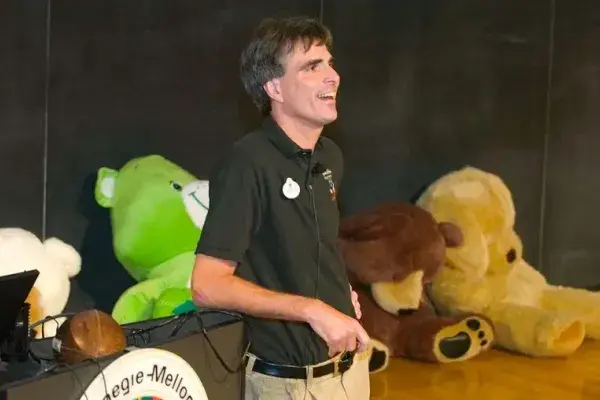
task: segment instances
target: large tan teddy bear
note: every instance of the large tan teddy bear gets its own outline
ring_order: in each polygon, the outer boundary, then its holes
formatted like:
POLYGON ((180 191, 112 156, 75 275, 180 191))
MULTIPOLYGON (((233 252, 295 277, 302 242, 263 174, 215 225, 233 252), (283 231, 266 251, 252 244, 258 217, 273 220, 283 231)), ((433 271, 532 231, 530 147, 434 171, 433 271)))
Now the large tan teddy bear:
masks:
POLYGON ((445 175, 428 187, 416 203, 432 213, 437 220, 449 221, 459 226, 463 233, 464 246, 447 249, 445 265, 434 278, 430 290, 430 296, 440 312, 451 315, 469 312, 481 313, 492 320, 495 328, 497 346, 511 351, 536 357, 547 356, 568 356, 578 349, 586 337, 600 340, 600 294, 580 289, 549 285, 544 276, 523 259, 523 246, 520 238, 514 228, 516 213, 511 193, 499 176, 471 167, 466 167, 445 175))

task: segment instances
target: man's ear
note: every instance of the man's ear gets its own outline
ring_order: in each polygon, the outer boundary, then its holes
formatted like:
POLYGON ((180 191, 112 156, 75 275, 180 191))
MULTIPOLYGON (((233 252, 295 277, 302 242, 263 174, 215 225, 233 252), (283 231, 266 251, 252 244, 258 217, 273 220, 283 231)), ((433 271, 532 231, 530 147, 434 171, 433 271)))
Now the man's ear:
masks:
POLYGON ((281 90, 280 81, 279 79, 272 79, 264 84, 263 87, 268 96, 273 100, 277 102, 282 102, 281 90))
POLYGON ((95 198, 98 204, 103 207, 108 208, 112 207, 113 205, 115 191, 116 181, 118 175, 118 171, 109 168, 103 167, 98 170, 96 183, 95 188, 95 198))

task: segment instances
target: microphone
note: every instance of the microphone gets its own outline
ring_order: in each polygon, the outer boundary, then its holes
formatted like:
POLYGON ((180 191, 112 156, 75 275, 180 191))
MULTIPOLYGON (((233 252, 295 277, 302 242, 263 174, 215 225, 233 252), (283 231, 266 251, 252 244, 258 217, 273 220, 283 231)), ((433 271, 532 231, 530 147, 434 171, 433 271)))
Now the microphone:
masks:
POLYGON ((318 161, 317 161, 313 167, 311 171, 311 174, 314 176, 320 173, 323 173, 326 169, 324 165, 318 161))

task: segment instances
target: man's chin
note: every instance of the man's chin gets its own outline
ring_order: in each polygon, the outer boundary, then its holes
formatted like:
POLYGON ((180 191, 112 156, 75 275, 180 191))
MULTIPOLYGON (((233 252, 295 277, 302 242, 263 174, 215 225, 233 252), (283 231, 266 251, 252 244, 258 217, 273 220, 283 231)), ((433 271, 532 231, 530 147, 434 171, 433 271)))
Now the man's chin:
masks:
POLYGON ((328 115, 323 118, 323 124, 326 125, 330 124, 336 121, 338 116, 337 113, 333 113, 333 114, 328 115))

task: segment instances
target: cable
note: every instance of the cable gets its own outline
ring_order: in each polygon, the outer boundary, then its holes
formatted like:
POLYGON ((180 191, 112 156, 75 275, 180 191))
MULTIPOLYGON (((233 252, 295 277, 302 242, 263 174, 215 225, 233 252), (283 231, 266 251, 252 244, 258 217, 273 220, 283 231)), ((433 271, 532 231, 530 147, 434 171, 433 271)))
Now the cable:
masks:
POLYGON ((45 373, 52 372, 59 367, 66 367, 72 374, 75 378, 76 380, 79 384, 81 391, 83 397, 84 395, 86 400, 90 400, 85 392, 85 388, 82 382, 71 366, 65 363, 56 363, 49 367, 50 368, 45 369, 37 375, 45 373))
POLYGON ((314 297, 318 300, 318 293, 320 277, 321 249, 321 237, 318 214, 316 204, 316 195, 315 178, 316 174, 322 171, 323 166, 318 160, 312 168, 311 165, 312 153, 309 159, 309 166, 307 178, 308 178, 309 190, 309 194, 311 201, 312 208, 316 227, 317 243, 317 272, 314 297))
MULTIPOLYGON (((316 277, 314 297, 316 299, 318 299, 318 295, 320 279, 321 249, 321 238, 318 214, 315 199, 316 195, 315 178, 317 165, 321 164, 317 161, 313 167, 309 169, 309 195, 311 200, 311 204, 313 209, 314 219, 316 227, 317 241, 317 256, 316 277)), ((317 346, 320 338, 314 330, 311 330, 311 336, 313 341, 317 346)), ((311 165, 310 158, 309 160, 309 166, 311 165)))
MULTIPOLYGON (((55 372, 60 367, 66 367, 71 373, 75 378, 79 384, 81 389, 81 396, 85 396, 85 400, 89 400, 89 399, 86 393, 86 389, 79 377, 73 368, 68 364, 64 362, 57 362, 37 373, 38 376, 47 373, 51 372, 55 372)), ((97 366, 98 372, 102 377, 105 390, 105 398, 110 398, 109 394, 107 382, 106 377, 104 373, 101 365, 97 358, 93 357, 87 357, 81 362, 91 361, 97 366)), ((36 355, 30 348, 30 353, 32 357, 36 361, 41 364, 40 360, 51 361, 55 361, 55 358, 49 359, 36 355)), ((62 348, 78 353, 82 355, 87 356, 77 349, 69 347, 62 346, 62 348)))
POLYGON ((30 334, 33 330, 33 329, 39 325, 42 325, 42 339, 46 338, 45 335, 45 331, 44 326, 46 322, 53 321, 57 324, 57 331, 60 326, 60 321, 59 323, 58 318, 67 318, 71 316, 73 316, 77 313, 60 313, 62 314, 57 314, 52 316, 48 316, 41 320, 37 321, 29 326, 30 334))
POLYGON ((315 293, 314 297, 318 300, 318 293, 320 277, 320 273, 321 251, 321 239, 319 223, 316 205, 315 200, 315 195, 314 190, 311 190, 311 194, 314 216, 316 225, 317 241, 317 273, 315 289, 315 293))
POLYGON ((242 316, 238 314, 226 311, 220 310, 205 310, 200 312, 190 312, 189 315, 194 314, 205 339, 211 348, 213 352, 221 364, 227 371, 233 374, 243 369, 245 365, 244 356, 248 351, 251 345, 250 335, 248 331, 250 331, 250 327, 242 316), (235 317, 244 324, 247 329, 246 334, 244 335, 247 342, 246 347, 242 354, 240 364, 235 370, 231 367, 225 362, 216 349, 209 338, 206 329, 202 320, 201 315, 209 314, 211 313, 215 313, 227 315, 235 317))
MULTIPOLYGON (((144 344, 149 344, 150 340, 150 333, 155 330, 159 328, 163 327, 181 318, 179 316, 174 316, 165 320, 146 328, 136 328, 122 327, 126 331, 130 331, 130 333, 126 334, 127 338, 140 336, 144 344), (148 334, 148 339, 143 338, 143 334, 148 334)), ((135 345, 138 345, 137 341, 135 341, 135 345)))

